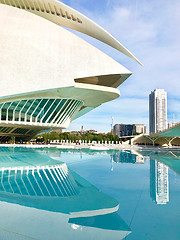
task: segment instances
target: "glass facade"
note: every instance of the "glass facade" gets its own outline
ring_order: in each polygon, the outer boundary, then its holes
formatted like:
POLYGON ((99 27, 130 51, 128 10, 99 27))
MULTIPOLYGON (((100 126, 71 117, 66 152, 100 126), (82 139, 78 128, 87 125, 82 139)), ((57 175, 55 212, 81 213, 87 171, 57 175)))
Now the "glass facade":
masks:
POLYGON ((46 126, 63 127, 67 121, 71 121, 75 116, 84 103, 78 100, 68 99, 51 99, 47 98, 45 99, 29 99, 17 101, 1 103, 0 106, 0 122, 12 123, 14 124, 16 123, 24 125, 30 124, 28 125, 46 126))

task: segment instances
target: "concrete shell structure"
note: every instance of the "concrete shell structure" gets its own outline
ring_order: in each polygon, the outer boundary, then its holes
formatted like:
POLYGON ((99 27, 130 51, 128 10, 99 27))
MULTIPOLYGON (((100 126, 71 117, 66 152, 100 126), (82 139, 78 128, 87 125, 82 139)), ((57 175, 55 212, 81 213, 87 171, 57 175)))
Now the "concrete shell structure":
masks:
POLYGON ((82 32, 95 38, 115 48, 140 63, 132 54, 107 32, 83 15, 73 9, 58 1, 34 0, 0 0, 0 29, 1 33, 0 44, 0 84, 1 88, 0 97, 0 142, 8 140, 12 135, 19 139, 27 139, 32 137, 40 131, 48 129, 67 128, 71 121, 76 118, 95 108, 103 103, 119 97, 120 93, 116 88, 126 80, 131 74, 131 72, 105 54, 72 33, 61 27, 64 26, 82 32))
POLYGON ((179 146, 180 146, 180 123, 177 124, 177 125, 171 128, 165 130, 161 132, 154 134, 146 135, 148 134, 143 134, 139 135, 132 139, 132 143, 135 144, 152 145, 158 145, 166 147, 179 146))

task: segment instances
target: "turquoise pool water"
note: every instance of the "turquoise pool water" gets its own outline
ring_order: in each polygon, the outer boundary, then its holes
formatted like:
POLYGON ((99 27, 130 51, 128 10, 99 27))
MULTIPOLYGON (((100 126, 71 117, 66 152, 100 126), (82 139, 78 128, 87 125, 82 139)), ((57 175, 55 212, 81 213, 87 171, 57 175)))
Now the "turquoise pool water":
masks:
POLYGON ((176 151, 150 151, 146 150, 140 151, 132 151, 128 150, 120 151, 116 150, 102 151, 92 151, 84 149, 78 150, 63 150, 54 148, 34 149, 0 147, 0 207, 1 211, 0 224, 0 239, 71 239, 119 239, 136 240, 147 239, 180 240, 180 152, 176 151))

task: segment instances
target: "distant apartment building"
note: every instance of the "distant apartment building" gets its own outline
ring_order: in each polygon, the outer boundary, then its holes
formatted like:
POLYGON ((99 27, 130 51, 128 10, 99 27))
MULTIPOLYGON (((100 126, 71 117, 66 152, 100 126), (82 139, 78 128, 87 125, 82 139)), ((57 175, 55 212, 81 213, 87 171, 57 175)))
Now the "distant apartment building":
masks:
POLYGON ((141 133, 145 134, 146 132, 146 126, 143 125, 145 124, 134 124, 135 132, 136 133, 141 134, 141 133))
POLYGON ((113 130, 114 134, 118 136, 119 137, 127 136, 131 136, 135 134, 147 133, 146 132, 146 126, 145 128, 144 124, 116 124, 113 126, 113 130))
POLYGON ((150 133, 156 133, 164 130, 167 129, 167 92, 164 91, 164 89, 156 89, 150 93, 149 98, 149 129, 150 133))
POLYGON ((164 164, 162 163, 151 159, 150 162, 150 195, 153 201, 157 203, 155 204, 166 204, 168 201, 169 203, 169 184, 168 171, 168 167, 164 164))
POLYGON ((133 125, 129 124, 116 124, 115 126, 114 124, 113 130, 114 134, 118 136, 119 137, 125 136, 129 136, 133 135, 133 125))

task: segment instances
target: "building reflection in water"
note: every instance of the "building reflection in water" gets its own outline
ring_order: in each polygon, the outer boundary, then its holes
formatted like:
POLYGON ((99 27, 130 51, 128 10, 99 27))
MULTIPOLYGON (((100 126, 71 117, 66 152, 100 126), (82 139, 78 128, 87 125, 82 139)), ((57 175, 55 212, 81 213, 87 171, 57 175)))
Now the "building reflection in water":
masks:
POLYGON ((173 171, 178 174, 180 174, 180 152, 175 150, 176 151, 172 151, 164 149, 160 149, 155 151, 146 150, 142 150, 138 153, 150 158, 150 195, 153 201, 157 203, 158 204, 166 204, 170 201, 169 198, 169 168, 173 171))
POLYGON ((167 204, 169 201, 169 182, 168 171, 168 167, 164 164, 158 161, 150 159, 150 195, 153 201, 157 203, 158 204, 167 204))
MULTIPOLYGON (((157 204, 167 204, 169 201, 169 184, 168 167, 169 167, 174 171, 179 174, 180 174, 180 163, 179 159, 180 157, 180 153, 176 151, 176 152, 167 151, 165 150, 161 151, 157 151, 143 150, 142 149, 138 151, 132 150, 121 150, 123 151, 114 150, 102 151, 102 154, 107 154, 111 156, 111 171, 115 170, 114 169, 114 163, 124 163, 139 164, 143 164, 147 160, 145 159, 150 159, 150 195, 153 201, 157 204)), ((81 150, 81 156, 84 151, 87 155, 88 153, 92 155, 97 153, 97 151, 93 151, 85 150, 81 150)), ((99 154, 101 154, 100 151, 99 154)), ((73 150, 68 150, 71 151, 73 150)))
MULTIPOLYGON (((153 201, 157 204, 167 204, 169 201, 169 185, 168 168, 166 165, 159 161, 154 160, 150 159, 150 195, 153 201)), ((145 152, 144 155, 133 150, 126 150, 124 151, 114 152, 111 154, 112 160, 112 165, 111 169, 113 172, 113 162, 120 163, 134 163, 132 164, 142 163, 142 165, 147 157, 149 160, 149 156, 154 157, 152 158, 156 159, 157 154, 154 154, 154 152, 150 154, 149 153, 149 152, 145 152)))
POLYGON ((112 151, 111 156, 111 158, 114 162, 119 163, 131 163, 133 164, 138 163, 143 164, 145 160, 145 157, 133 150, 124 150, 122 151, 112 151))
MULTIPOLYGON (((154 160, 150 159, 150 195, 154 202, 158 204, 165 204, 169 202, 169 184, 168 171, 168 167, 164 164, 161 162, 154 160)), ((133 150, 127 150, 123 151, 115 152, 110 156, 112 156, 112 160, 117 163, 124 163, 143 164, 147 158, 148 159, 149 159, 149 155, 143 155, 133 150)), ((112 161, 112 166, 111 170, 113 170, 113 163, 112 161)))
POLYGON ((90 183, 74 172, 67 168, 66 164, 62 162, 53 159, 36 151, 16 148, 0 148, 0 205, 1 211, 0 226, 0 239, 41 239, 45 240, 52 239, 76 239, 80 240, 89 239, 122 239, 132 232, 127 225, 118 214, 119 203, 114 199, 100 191, 90 183))
MULTIPOLYGON (((155 151, 144 149, 145 150, 141 149, 136 151, 134 150, 124 150, 120 151, 116 150, 103 151, 103 154, 109 154, 111 157, 111 171, 115 170, 114 169, 114 163, 123 163, 142 164, 147 160, 145 159, 150 159, 150 195, 153 201, 157 204, 167 204, 169 201, 169 183, 168 168, 170 168, 175 172, 180 175, 180 153, 177 151, 170 151, 166 150, 160 151, 162 150, 155 151)), ((85 151, 88 155, 88 150, 81 150, 82 152, 85 151)), ((93 151, 90 151, 89 154, 93 155, 93 151)), ((94 154, 97 153, 97 151, 94 151, 94 154)))

